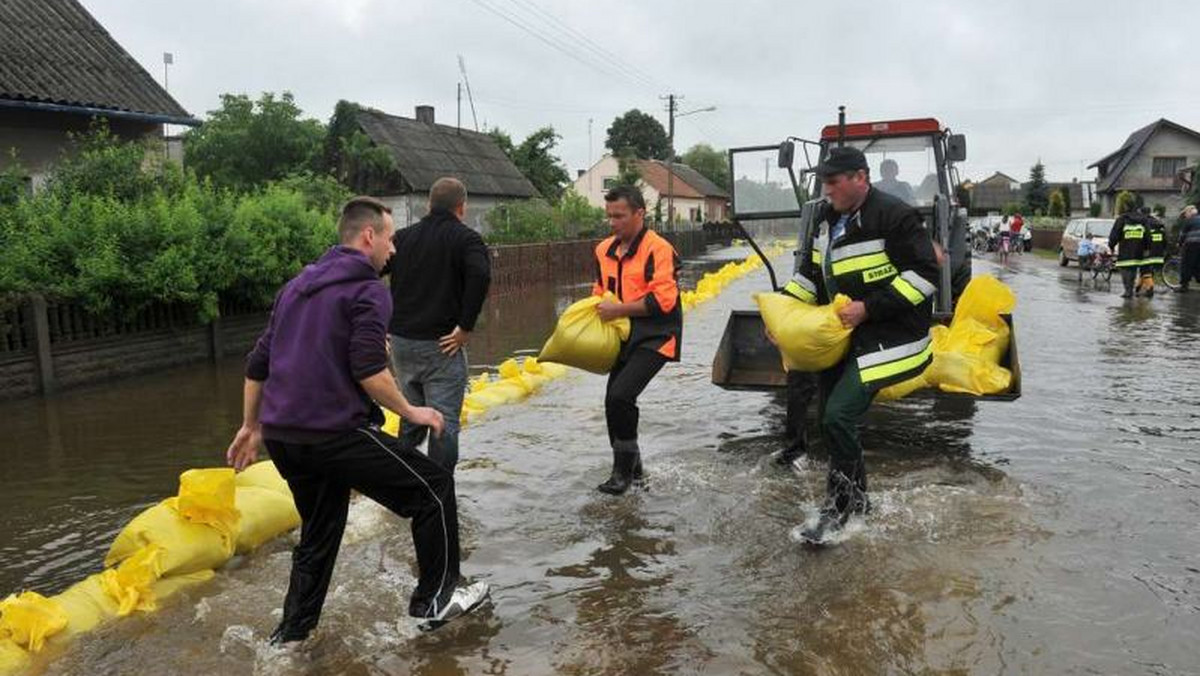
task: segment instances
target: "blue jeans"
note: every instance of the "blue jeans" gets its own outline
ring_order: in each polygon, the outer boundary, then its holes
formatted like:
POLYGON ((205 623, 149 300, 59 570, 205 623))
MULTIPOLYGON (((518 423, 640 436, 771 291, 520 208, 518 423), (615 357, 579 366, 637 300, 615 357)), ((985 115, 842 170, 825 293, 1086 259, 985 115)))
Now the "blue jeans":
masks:
MULTIPOLYGON (((429 437, 428 457, 452 473, 459 457, 458 438, 461 412, 468 382, 467 354, 463 349, 451 357, 441 353, 437 340, 413 340, 391 335, 392 360, 398 386, 405 398, 413 405, 433 407, 444 416, 445 424, 441 438, 429 437)), ((404 422, 400 439, 415 448, 425 441, 429 428, 404 422)))

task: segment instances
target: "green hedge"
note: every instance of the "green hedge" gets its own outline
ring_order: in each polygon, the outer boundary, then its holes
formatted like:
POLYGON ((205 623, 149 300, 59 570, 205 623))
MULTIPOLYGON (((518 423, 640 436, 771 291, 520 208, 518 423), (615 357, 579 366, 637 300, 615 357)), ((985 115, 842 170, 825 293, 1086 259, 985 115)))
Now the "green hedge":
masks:
POLYGON ((48 188, 33 196, 0 202, 0 299, 11 303, 28 293, 40 293, 54 300, 80 303, 93 313, 119 311, 131 314, 153 304, 186 304, 195 307, 202 320, 217 315, 219 298, 241 304, 268 306, 280 285, 336 241, 335 210, 347 192, 330 178, 309 176, 293 177, 250 193, 240 194, 215 188, 170 164, 155 167, 144 147, 108 139, 85 145, 77 159, 64 162, 50 179, 48 188))

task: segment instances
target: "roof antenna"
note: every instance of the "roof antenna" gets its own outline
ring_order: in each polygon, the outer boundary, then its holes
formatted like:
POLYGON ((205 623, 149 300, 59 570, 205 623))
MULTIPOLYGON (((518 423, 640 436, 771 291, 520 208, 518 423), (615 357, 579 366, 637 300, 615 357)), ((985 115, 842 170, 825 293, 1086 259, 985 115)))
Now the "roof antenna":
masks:
POLYGON ((479 129, 478 120, 476 116, 476 111, 470 86, 464 59, 460 53, 457 57, 460 70, 463 77, 470 106, 475 129, 478 133, 479 129))
POLYGON ((845 134, 846 130, 845 115, 845 106, 841 104, 838 108, 838 147, 843 147, 845 144, 845 134))

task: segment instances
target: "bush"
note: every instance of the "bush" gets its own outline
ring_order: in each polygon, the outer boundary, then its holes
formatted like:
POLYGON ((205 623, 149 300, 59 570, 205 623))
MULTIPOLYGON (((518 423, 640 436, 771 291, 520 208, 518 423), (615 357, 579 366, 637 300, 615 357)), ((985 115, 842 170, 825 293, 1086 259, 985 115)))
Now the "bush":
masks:
POLYGON ((490 244, 510 244, 561 240, 567 237, 597 230, 604 223, 604 210, 591 206, 584 197, 572 191, 567 191, 557 205, 552 206, 542 199, 504 203, 491 210, 485 217, 490 229, 486 239, 490 244))
POLYGON ((120 142, 103 132, 93 135, 76 158, 63 161, 51 177, 48 190, 0 206, 0 298, 36 292, 57 300, 78 302, 91 312, 120 312, 130 315, 152 304, 184 304, 194 307, 202 320, 218 313, 218 298, 265 307, 281 284, 336 241, 334 211, 344 198, 345 190, 336 190, 323 177, 295 176, 256 193, 239 195, 212 186, 171 165, 144 167, 145 149, 139 144, 120 142))

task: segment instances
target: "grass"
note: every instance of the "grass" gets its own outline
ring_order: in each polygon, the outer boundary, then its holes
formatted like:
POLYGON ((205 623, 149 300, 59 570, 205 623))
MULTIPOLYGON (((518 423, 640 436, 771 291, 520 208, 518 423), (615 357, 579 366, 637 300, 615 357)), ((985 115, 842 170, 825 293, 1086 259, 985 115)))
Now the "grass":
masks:
POLYGON ((1058 260, 1058 250, 1038 249, 1036 248, 1031 252, 1038 257, 1050 260, 1058 260))

